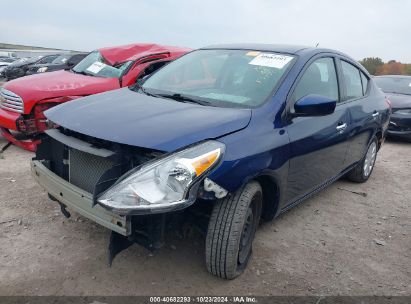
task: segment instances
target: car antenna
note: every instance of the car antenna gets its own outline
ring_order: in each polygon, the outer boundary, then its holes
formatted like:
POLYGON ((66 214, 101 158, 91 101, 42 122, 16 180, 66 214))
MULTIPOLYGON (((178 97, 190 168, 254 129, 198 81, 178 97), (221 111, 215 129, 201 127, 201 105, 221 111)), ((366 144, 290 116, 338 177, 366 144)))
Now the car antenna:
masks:
POLYGON ((318 41, 315 47, 318 47, 319 46, 319 42, 318 41))

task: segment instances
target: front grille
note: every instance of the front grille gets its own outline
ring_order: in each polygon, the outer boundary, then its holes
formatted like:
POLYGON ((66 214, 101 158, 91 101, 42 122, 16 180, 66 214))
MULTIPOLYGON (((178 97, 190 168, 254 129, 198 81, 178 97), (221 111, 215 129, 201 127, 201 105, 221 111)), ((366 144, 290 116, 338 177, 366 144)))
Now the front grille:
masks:
POLYGON ((10 91, 3 88, 0 90, 0 94, 2 98, 0 100, 0 108, 19 113, 23 113, 24 107, 23 101, 21 97, 10 91))
POLYGON ((69 182, 90 193, 93 193, 95 186, 102 175, 105 172, 109 169, 114 165, 112 161, 102 157, 97 156, 74 149, 69 149, 69 182))

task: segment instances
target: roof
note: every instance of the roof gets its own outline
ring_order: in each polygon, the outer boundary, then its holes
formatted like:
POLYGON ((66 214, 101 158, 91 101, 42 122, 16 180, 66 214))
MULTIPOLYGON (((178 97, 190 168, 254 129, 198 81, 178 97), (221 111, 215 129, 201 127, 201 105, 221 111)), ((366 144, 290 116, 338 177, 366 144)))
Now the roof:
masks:
POLYGON ((256 44, 246 43, 242 43, 240 44, 225 44, 213 45, 201 48, 204 49, 236 49, 253 50, 266 51, 279 52, 284 53, 295 54, 300 51, 305 49, 309 49, 311 47, 294 45, 274 44, 256 44))
POLYGON ((202 48, 203 49, 228 49, 251 50, 265 51, 272 52, 285 53, 294 55, 298 55, 311 56, 315 54, 329 52, 339 54, 344 56, 350 58, 349 56, 341 52, 331 49, 314 47, 297 45, 275 44, 260 44, 242 43, 240 44, 225 44, 213 45, 202 48))
POLYGON ((173 46, 166 46, 155 44, 130 44, 128 45, 119 46, 113 47, 109 47, 98 49, 98 50, 107 61, 111 64, 127 61, 134 60, 149 55, 161 53, 168 52, 172 54, 184 54, 192 49, 173 46))

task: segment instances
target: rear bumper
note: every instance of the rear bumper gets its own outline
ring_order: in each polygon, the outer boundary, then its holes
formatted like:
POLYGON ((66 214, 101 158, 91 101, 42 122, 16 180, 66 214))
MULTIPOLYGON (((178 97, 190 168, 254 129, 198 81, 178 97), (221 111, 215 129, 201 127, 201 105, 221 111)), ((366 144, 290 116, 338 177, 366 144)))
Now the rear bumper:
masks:
POLYGON ((393 131, 388 130, 387 133, 388 136, 395 137, 399 137, 409 139, 411 139, 411 131, 393 131))
POLYGON ((131 234, 131 222, 130 217, 118 215, 98 205, 93 206, 92 195, 68 182, 55 174, 43 165, 41 161, 33 160, 31 163, 31 167, 32 175, 41 186, 51 195, 57 199, 63 204, 85 217, 105 227, 122 235, 127 236, 131 234))

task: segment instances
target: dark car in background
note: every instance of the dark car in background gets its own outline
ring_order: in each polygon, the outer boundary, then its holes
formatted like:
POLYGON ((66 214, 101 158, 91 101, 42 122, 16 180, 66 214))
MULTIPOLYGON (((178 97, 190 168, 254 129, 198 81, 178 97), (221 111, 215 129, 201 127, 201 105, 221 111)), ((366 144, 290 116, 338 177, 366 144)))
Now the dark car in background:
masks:
POLYGON ((4 78, 4 72, 5 70, 9 65, 17 60, 17 58, 5 57, 0 57, 0 78, 4 78))
POLYGON ((59 54, 55 54, 53 55, 41 56, 21 58, 22 59, 17 60, 11 64, 5 69, 4 73, 7 80, 10 80, 25 76, 27 72, 31 65, 36 64, 50 63, 59 56, 59 54))
POLYGON ((59 56, 49 63, 44 63, 34 64, 30 66, 25 75, 30 75, 40 73, 49 72, 66 69, 67 70, 72 68, 76 65, 83 59, 86 57, 88 53, 76 53, 72 54, 63 54, 59 56))
POLYGON ((109 263, 117 253, 136 242, 151 250, 162 246, 164 232, 177 225, 191 224, 205 234, 205 259, 208 271, 221 278, 232 279, 244 271, 251 256, 253 239, 260 220, 271 220, 343 176, 355 182, 366 182, 370 177, 389 122, 389 104, 366 70, 353 59, 339 52, 326 49, 292 46, 243 44, 214 46, 193 51, 170 63, 133 86, 74 100, 52 108, 44 112, 49 125, 57 128, 46 130, 32 163, 32 175, 60 205, 63 214, 68 215, 67 207, 112 230, 109 248, 109 263))
POLYGON ((411 76, 395 75, 387 75, 385 76, 379 76, 373 77, 376 83, 388 97, 392 105, 392 113, 389 127, 387 133, 390 137, 408 139, 406 140, 411 140, 411 76))

